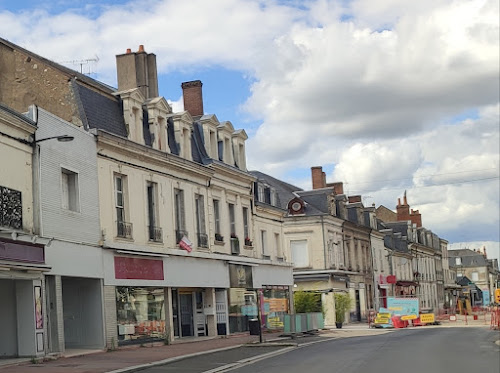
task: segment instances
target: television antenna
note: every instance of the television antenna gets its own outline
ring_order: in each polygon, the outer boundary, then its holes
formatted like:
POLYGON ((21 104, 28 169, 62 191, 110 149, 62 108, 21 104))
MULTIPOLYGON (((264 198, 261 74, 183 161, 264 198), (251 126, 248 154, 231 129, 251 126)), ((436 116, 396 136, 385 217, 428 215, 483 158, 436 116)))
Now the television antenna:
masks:
POLYGON ((96 54, 94 58, 90 58, 78 60, 73 60, 63 61, 59 62, 59 63, 67 65, 80 66, 80 72, 81 74, 90 75, 94 73, 94 71, 92 71, 92 66, 93 64, 97 64, 99 62, 99 58, 96 54), (88 66, 87 72, 83 72, 84 68, 84 64, 87 68, 88 66))

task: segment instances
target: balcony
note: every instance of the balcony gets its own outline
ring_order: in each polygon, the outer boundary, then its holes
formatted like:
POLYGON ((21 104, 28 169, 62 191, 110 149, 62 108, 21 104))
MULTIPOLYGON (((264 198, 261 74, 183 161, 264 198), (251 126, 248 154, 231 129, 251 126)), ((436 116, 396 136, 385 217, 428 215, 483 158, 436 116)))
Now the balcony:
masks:
POLYGON ((230 241, 231 247, 231 254, 235 255, 239 255, 240 254, 240 250, 239 239, 236 237, 231 237, 230 241))
POLYGON ((208 248, 208 235, 204 233, 197 233, 197 239, 198 247, 204 248, 208 248))
POLYGON ((160 227, 152 226, 148 226, 149 238, 150 241, 155 242, 159 242, 159 243, 163 242, 162 232, 162 228, 160 227))
POLYGON ((116 221, 117 227, 117 237, 129 239, 132 239, 132 223, 121 221, 116 221))
POLYGON ((179 243, 182 239, 184 236, 188 237, 188 232, 184 230, 178 230, 180 229, 176 230, 175 229, 176 237, 176 243, 179 244, 179 243))

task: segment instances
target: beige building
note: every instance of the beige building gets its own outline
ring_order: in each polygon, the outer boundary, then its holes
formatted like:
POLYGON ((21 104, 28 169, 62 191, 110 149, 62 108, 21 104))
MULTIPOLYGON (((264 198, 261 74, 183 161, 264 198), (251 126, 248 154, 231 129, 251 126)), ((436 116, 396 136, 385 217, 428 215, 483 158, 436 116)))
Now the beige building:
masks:
POLYGON ((44 284, 43 273, 49 269, 45 261, 45 245, 39 239, 34 227, 33 200, 33 153, 35 146, 36 123, 25 116, 0 103, 0 297, 2 301, 0 305, 0 326, 3 334, 0 340, 0 357, 23 356, 27 357, 44 355, 47 338, 46 331, 46 311, 43 300, 44 284))
POLYGON ((96 138, 101 238, 99 242, 102 258, 105 338, 107 346, 178 337, 226 334, 248 330, 248 320, 256 316, 258 307, 267 312, 281 312, 284 303, 289 307, 289 296, 284 301, 275 290, 287 291, 293 283, 292 268, 285 250, 271 243, 277 232, 282 237, 280 225, 274 223, 274 213, 257 211, 253 202, 254 177, 246 171, 245 130, 236 130, 230 122, 219 122, 215 115, 206 115, 203 110, 202 85, 199 80, 182 84, 185 112, 173 113, 166 100, 158 95, 155 55, 144 51, 142 45, 137 52, 129 51, 117 57, 118 90, 114 89, 93 79, 52 62, 2 39, 0 43, 2 74, 0 78, 1 98, 20 110, 26 110, 29 104, 36 104, 91 133, 96 138), (268 248, 257 245, 257 237, 265 226, 270 226, 268 248), (16 91, 6 89, 15 81, 16 91), (19 74, 26 78, 17 80, 19 74))

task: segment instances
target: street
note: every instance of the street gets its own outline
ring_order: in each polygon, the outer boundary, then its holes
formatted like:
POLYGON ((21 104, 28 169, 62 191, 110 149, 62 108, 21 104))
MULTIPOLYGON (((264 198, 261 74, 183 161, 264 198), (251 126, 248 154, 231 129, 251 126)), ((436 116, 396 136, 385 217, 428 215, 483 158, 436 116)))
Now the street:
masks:
POLYGON ((484 327, 427 327, 392 331, 384 334, 377 334, 360 337, 342 338, 315 337, 298 342, 298 347, 283 346, 269 347, 242 347, 233 350, 184 359, 173 363, 141 370, 141 373, 181 372, 186 373, 219 372, 250 373, 327 373, 357 373, 361 372, 380 373, 404 372, 409 373, 445 373, 500 372, 500 346, 494 342, 500 339, 500 333, 484 327), (262 354, 271 354, 271 357, 259 359, 262 354))
POLYGON ((404 372, 409 373, 441 373, 500 372, 500 346, 493 343, 500 338, 500 333, 484 327, 473 328, 443 327, 419 328, 400 330, 385 334, 373 336, 339 339, 297 348, 291 352, 254 363, 232 371, 236 373, 303 373, 326 372, 357 373, 361 372, 380 373, 404 372))

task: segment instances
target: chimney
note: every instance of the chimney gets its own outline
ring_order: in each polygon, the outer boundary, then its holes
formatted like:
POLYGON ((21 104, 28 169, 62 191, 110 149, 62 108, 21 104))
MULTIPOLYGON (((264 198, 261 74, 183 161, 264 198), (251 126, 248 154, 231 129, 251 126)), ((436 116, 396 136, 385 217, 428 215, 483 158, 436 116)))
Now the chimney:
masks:
POLYGON ((362 200, 361 195, 356 195, 352 196, 349 196, 348 199, 349 203, 353 203, 362 202, 362 200))
POLYGON ((117 69, 118 91, 122 91, 130 89, 139 88, 146 99, 151 98, 158 97, 158 83, 157 74, 156 55, 152 53, 146 53, 143 45, 140 45, 137 52, 132 52, 130 48, 127 49, 125 54, 117 55, 116 58, 117 69))
POLYGON ((202 83, 199 79, 194 81, 184 82, 181 85, 183 92, 184 110, 188 111, 192 117, 204 115, 203 105, 202 90, 202 83))
POLYGON ((343 186, 343 182, 336 182, 328 184, 328 186, 332 186, 334 189, 335 194, 344 194, 343 186))
POLYGON ((324 188, 326 185, 326 176, 322 170, 322 166, 313 166, 315 167, 311 167, 312 185, 313 189, 317 189, 324 188))

